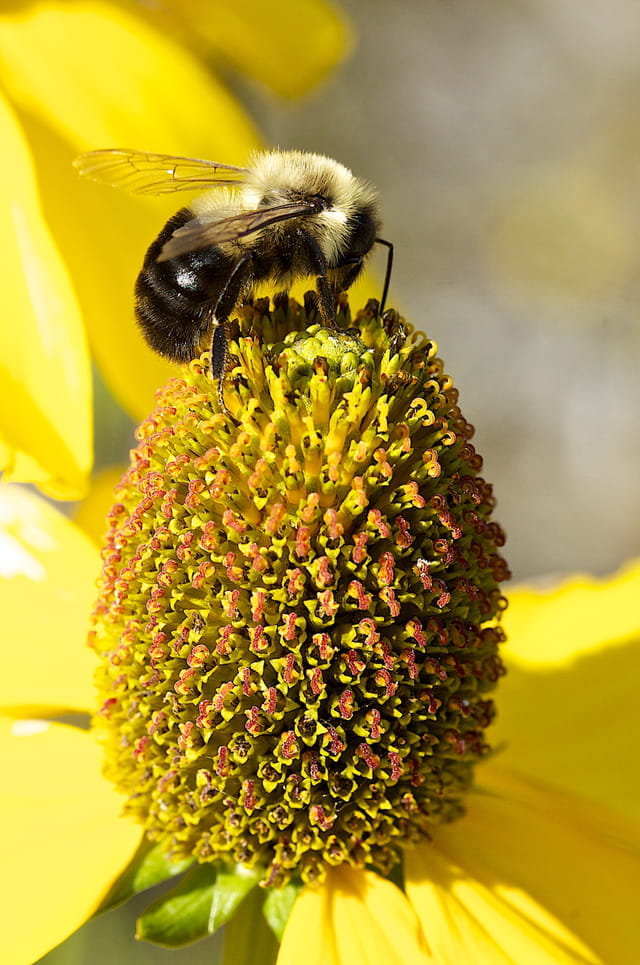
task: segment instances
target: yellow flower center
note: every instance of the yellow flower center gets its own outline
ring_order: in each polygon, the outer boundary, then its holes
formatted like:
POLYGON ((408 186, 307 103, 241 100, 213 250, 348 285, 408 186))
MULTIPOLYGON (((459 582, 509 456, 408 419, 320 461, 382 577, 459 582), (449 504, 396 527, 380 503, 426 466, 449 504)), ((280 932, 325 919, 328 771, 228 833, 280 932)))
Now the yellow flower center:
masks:
POLYGON ((280 885, 292 875, 314 881, 339 862, 390 870, 402 845, 425 839, 434 823, 456 818, 476 760, 488 751, 484 733, 494 710, 488 695, 503 670, 496 650, 503 636, 496 622, 504 602, 497 583, 509 574, 501 557, 502 531, 491 519, 492 489, 478 476, 481 461, 470 444, 472 429, 457 408, 457 395, 430 341, 406 330, 394 312, 379 319, 371 306, 351 322, 343 300, 337 330, 322 329, 300 305, 282 302, 270 313, 262 302, 243 311, 221 410, 205 357, 193 363, 184 378, 172 380, 158 397, 156 409, 138 431, 139 443, 112 510, 91 642, 102 659, 98 682, 103 702, 97 721, 106 743, 109 775, 128 795, 128 808, 175 857, 231 861, 264 868, 264 881, 280 885))

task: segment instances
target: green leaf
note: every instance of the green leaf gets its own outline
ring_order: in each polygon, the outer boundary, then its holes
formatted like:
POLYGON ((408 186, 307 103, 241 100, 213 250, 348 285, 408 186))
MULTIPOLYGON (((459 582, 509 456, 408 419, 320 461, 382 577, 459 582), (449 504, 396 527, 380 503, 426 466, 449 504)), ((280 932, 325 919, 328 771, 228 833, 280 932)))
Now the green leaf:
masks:
POLYGON ((152 903, 137 921, 136 938, 169 948, 179 947, 205 937, 209 934, 209 919, 215 885, 216 870, 212 865, 202 864, 194 867, 188 872, 175 888, 152 903))
POLYGON ((239 865, 232 868, 220 868, 210 864, 193 866, 175 888, 152 903, 138 920, 136 937, 155 944, 171 948, 183 946, 212 934, 232 916, 249 891, 255 887, 260 877, 260 872, 245 868, 239 865))
POLYGON ((256 886, 262 875, 262 871, 237 865, 232 868, 223 868, 219 870, 218 874, 210 912, 210 929, 211 933, 230 919, 245 896, 256 886))
POLYGON ((126 901, 134 895, 150 888, 185 871, 193 862, 189 859, 178 862, 171 862, 159 844, 153 844, 144 836, 132 860, 113 885, 98 909, 96 914, 106 911, 126 901))
POLYGON ((243 901, 238 911, 225 927, 222 965, 275 965, 278 952, 278 944, 262 913, 263 894, 262 889, 254 889, 243 901))
POLYGON ((283 940, 282 936, 293 906, 302 886, 300 883, 290 882, 281 888, 271 888, 268 892, 263 905, 263 912, 265 919, 279 941, 283 940))

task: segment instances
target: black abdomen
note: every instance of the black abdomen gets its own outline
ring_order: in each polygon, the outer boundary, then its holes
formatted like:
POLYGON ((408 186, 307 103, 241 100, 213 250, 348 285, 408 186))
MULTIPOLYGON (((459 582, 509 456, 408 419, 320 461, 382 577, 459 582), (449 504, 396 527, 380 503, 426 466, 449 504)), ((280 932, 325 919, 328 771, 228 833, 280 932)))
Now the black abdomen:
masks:
POLYGON ((183 208, 170 219, 146 253, 143 265, 135 286, 135 310, 137 319, 146 340, 157 353, 176 361, 188 361, 197 356, 203 347, 203 340, 211 331, 214 308, 221 290, 233 266, 233 262, 216 247, 208 247, 159 263, 157 259, 164 245, 176 230, 195 216, 188 208, 183 208))

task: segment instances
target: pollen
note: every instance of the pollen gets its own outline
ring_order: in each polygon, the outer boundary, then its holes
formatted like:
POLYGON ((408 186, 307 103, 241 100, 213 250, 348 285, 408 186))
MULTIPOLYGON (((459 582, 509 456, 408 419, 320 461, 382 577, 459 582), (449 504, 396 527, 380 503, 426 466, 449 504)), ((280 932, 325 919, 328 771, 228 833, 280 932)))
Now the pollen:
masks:
POLYGON ((336 863, 390 870, 402 848, 429 838, 434 825, 460 816, 476 762, 490 750, 484 733, 495 713, 490 694, 503 671, 498 652, 503 636, 499 621, 504 602, 499 583, 509 575, 500 552, 504 535, 492 516, 494 501, 451 382, 430 340, 412 330, 392 311, 379 318, 374 302, 352 319, 344 299, 333 331, 320 326, 313 310, 282 298, 272 309, 264 300, 243 308, 229 344, 231 359, 221 403, 206 354, 160 391, 154 411, 138 430, 138 443, 111 510, 90 642, 100 657, 98 727, 105 745, 108 775, 127 796, 127 809, 173 857, 236 862, 261 869, 265 884, 281 885, 293 876, 314 882, 336 863))

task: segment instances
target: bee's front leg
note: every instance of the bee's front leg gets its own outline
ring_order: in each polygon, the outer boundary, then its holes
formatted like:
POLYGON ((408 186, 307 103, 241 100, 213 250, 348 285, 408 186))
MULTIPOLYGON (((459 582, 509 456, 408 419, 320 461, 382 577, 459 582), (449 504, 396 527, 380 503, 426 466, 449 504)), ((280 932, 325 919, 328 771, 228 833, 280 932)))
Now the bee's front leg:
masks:
POLYGON ((316 287, 318 299, 318 308, 324 324, 327 328, 335 328, 336 320, 336 298, 327 277, 327 264, 326 259, 316 240, 306 231, 299 229, 298 233, 300 241, 306 252, 311 274, 315 275, 316 287))

